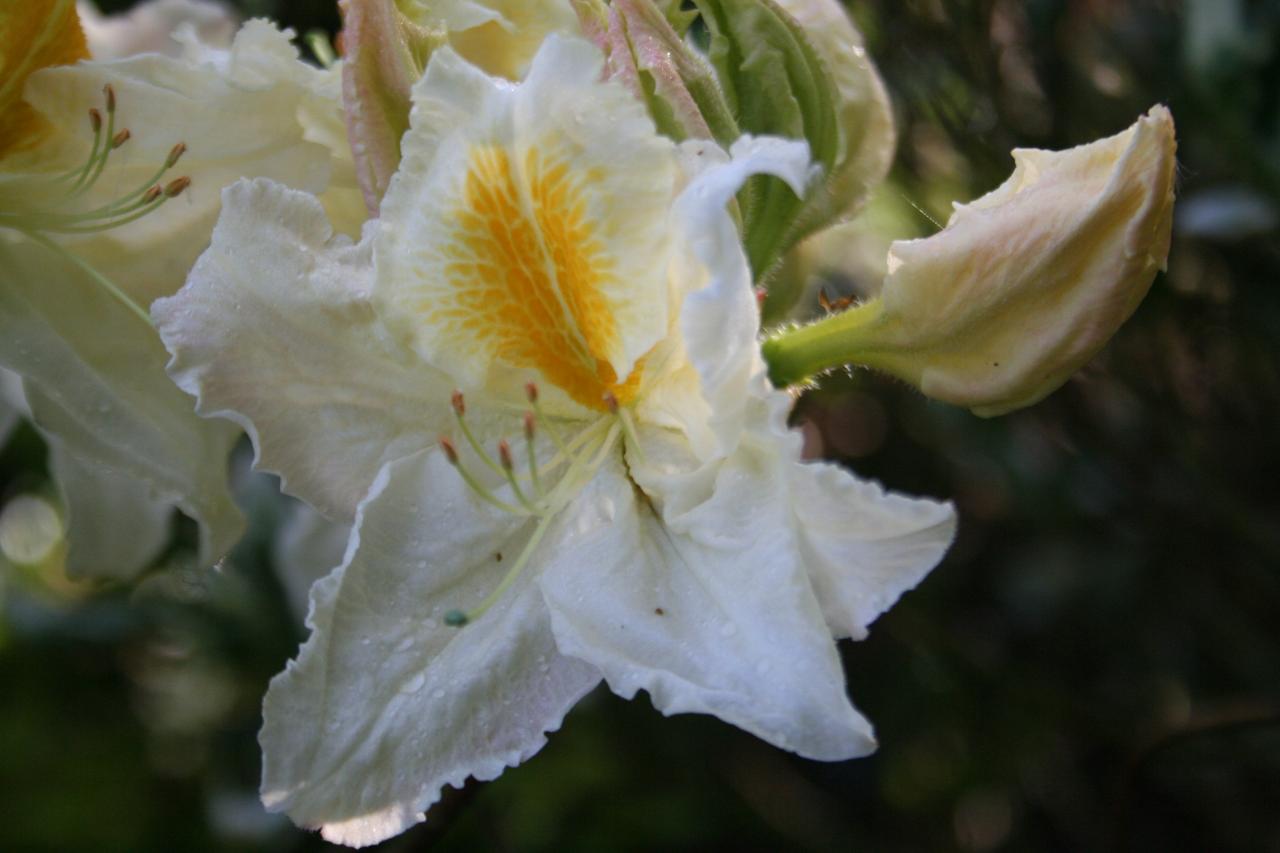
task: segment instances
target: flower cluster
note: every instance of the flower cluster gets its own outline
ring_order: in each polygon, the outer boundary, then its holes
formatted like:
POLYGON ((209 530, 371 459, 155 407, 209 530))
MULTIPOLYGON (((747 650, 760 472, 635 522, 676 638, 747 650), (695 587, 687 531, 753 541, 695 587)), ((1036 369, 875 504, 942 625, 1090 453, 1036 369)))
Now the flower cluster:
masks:
POLYGON ((787 426, 793 386, 834 367, 859 364, 886 371, 943 400, 992 415, 1040 400, 1098 351, 1137 305, 1168 253, 1174 170, 1172 118, 1159 106, 1118 136, 1065 152, 1019 151, 1008 183, 965 207, 934 237, 894 245, 881 296, 812 324, 762 330, 762 316, 785 317, 800 294, 782 270, 812 236, 856 213, 888 169, 894 146, 893 112, 860 36, 836 0, 611 0, 343 0, 342 57, 314 69, 271 24, 250 21, 225 45, 200 40, 225 30, 196 3, 185 26, 142 41, 143 27, 90 22, 131 45, 87 46, 70 0, 0 12, 0 363, 22 375, 30 415, 49 439, 72 516, 73 551, 121 576, 147 565, 175 505, 203 525, 201 560, 213 562, 240 532, 223 480, 229 442, 247 431, 262 467, 333 523, 351 525, 344 559, 311 589, 308 640, 265 697, 263 802, 341 844, 374 844, 420 821, 445 786, 494 777, 532 755, 578 700, 602 681, 625 698, 644 690, 663 713, 707 712, 806 758, 842 761, 874 750, 872 727, 849 701, 835 639, 865 637, 870 623, 939 563, 955 532, 951 505, 893 494, 834 465, 802 460, 800 437, 787 426))

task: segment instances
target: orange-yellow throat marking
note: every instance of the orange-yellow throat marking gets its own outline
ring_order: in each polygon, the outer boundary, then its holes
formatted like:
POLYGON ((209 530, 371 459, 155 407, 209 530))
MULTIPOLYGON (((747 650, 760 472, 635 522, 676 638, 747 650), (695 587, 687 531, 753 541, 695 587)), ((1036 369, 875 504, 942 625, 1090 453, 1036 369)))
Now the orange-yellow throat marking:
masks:
POLYGON ((75 8, 74 0, 5 0, 0 6, 0 156, 32 146, 39 141, 46 126, 44 121, 22 98, 23 87, 31 73, 47 66, 70 64, 89 56, 85 39, 75 8))
POLYGON ((479 338, 502 362, 516 367, 533 368, 584 406, 604 411, 608 394, 624 405, 633 397, 639 382, 639 367, 621 384, 605 355, 612 351, 619 334, 612 308, 603 290, 615 277, 614 262, 593 230, 583 189, 592 180, 590 173, 575 176, 565 164, 531 149, 516 163, 504 148, 481 145, 473 150, 452 236, 445 251, 452 299, 435 307, 438 318, 479 338))

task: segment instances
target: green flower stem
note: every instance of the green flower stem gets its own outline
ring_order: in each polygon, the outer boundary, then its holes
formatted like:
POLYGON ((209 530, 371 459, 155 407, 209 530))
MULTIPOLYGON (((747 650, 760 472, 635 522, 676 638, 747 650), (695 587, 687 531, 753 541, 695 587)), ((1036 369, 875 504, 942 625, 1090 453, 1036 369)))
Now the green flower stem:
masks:
POLYGON ((858 365, 876 368, 909 379, 900 358, 895 356, 887 339, 891 324, 885 319, 880 299, 873 299, 808 325, 783 330, 769 337, 762 345, 763 356, 768 365, 770 379, 776 387, 784 387, 803 382, 823 372, 840 367, 858 365))

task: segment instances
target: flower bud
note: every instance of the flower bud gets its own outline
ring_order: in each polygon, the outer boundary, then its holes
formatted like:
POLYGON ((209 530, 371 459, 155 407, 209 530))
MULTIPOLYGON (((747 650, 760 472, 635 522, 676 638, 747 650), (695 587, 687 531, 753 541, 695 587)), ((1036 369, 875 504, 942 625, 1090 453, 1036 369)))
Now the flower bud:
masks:
POLYGON ((831 74, 836 88, 840 146, 834 167, 819 198, 813 200, 805 214, 810 221, 801 223, 801 229, 807 232, 835 220, 850 217, 859 212, 873 189, 884 179, 892 162, 896 140, 892 109, 883 83, 864 46, 864 39, 838 0, 774 0, 778 5, 796 20, 831 74))
POLYGON ((889 272, 880 297, 845 313, 780 336, 766 343, 765 355, 775 382, 787 384, 841 364, 861 364, 881 369, 914 384, 928 395, 990 417, 1032 404, 1053 391, 1099 351, 1136 308, 1168 257, 1176 170, 1174 124, 1168 110, 1158 105, 1122 134, 1064 151, 1015 150, 1015 171, 1000 188, 955 211, 944 230, 928 238, 894 243, 889 253, 889 272))

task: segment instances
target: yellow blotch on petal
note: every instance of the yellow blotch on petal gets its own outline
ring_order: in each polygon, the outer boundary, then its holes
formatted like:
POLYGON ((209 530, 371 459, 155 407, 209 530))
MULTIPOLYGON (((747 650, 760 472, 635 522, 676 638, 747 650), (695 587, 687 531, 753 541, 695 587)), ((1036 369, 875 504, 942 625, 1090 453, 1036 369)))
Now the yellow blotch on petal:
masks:
POLYGON ((607 356, 615 349, 619 329, 604 288, 615 276, 614 262, 593 230, 584 191, 594 176, 571 171, 565 163, 534 148, 514 160, 505 148, 481 145, 472 151, 451 237, 445 249, 451 298, 421 307, 431 322, 464 332, 484 345, 499 361, 517 368, 533 368, 583 406, 603 411, 609 394, 625 405, 634 395, 639 382, 639 367, 621 384, 607 356))
POLYGON ((26 80, 35 71, 50 66, 71 64, 90 55, 73 0, 9 0, 0 7, 0 157, 36 144, 47 129, 45 121, 21 98, 26 80))

